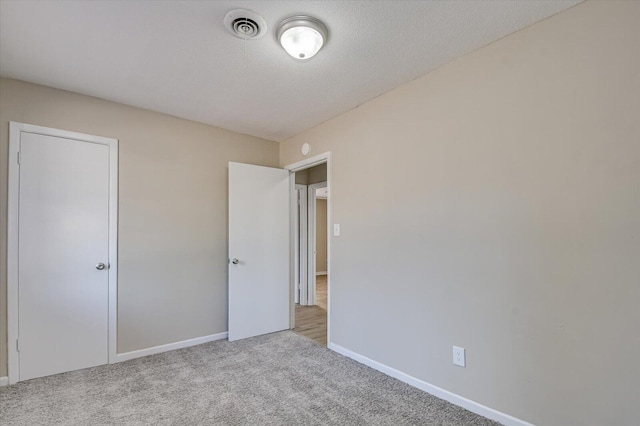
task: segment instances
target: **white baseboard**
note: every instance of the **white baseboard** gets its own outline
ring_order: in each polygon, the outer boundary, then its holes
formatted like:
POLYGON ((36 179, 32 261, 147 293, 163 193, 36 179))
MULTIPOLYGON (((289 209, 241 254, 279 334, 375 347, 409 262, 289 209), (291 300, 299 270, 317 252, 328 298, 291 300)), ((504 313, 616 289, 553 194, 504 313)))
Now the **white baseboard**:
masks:
POLYGON ((316 271, 316 276, 321 275, 327 275, 327 271, 316 271))
POLYGON ((532 424, 486 406, 436 386, 378 362, 343 347, 334 343, 329 343, 328 348, 338 353, 390 376, 444 400, 487 418, 497 421, 506 426, 534 426, 532 424))
POLYGON ((0 377, 0 386, 8 386, 9 381, 7 376, 4 376, 0 377))
POLYGON ((133 359, 147 356, 169 351, 184 348, 218 340, 226 339, 228 336, 228 332, 219 333, 210 335, 167 344, 144 349, 124 353, 116 354, 116 362, 121 362, 133 359))

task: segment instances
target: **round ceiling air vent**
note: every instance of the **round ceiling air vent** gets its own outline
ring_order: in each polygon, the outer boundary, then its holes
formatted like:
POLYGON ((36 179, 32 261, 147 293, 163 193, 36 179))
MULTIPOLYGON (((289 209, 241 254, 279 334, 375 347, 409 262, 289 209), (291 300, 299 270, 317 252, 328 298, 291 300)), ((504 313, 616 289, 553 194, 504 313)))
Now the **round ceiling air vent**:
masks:
POLYGON ((237 9, 229 12, 225 15, 224 22, 225 28, 232 34, 242 39, 253 40, 260 38, 266 33, 267 29, 266 21, 259 15, 253 11, 242 9, 237 9))

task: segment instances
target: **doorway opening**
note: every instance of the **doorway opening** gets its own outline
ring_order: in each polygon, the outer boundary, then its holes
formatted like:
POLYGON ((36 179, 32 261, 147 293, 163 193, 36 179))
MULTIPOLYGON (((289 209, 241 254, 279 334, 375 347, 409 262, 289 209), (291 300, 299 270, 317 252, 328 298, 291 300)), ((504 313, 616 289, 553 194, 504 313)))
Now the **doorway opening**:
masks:
POLYGON ((294 271, 294 312, 292 324, 293 331, 312 339, 325 347, 328 343, 329 279, 329 258, 328 254, 329 238, 328 228, 329 224, 329 190, 326 160, 306 167, 294 170, 295 174, 294 197, 294 271))

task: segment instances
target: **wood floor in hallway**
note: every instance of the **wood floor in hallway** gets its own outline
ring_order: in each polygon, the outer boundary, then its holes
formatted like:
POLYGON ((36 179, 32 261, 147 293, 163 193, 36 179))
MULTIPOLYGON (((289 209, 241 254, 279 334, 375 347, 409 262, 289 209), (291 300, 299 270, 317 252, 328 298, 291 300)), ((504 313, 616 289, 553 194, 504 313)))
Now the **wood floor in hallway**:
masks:
POLYGON ((304 306, 296 305, 296 318, 294 331, 302 335, 312 339, 318 343, 325 346, 327 345, 327 275, 316 276, 316 305, 312 306, 304 306))

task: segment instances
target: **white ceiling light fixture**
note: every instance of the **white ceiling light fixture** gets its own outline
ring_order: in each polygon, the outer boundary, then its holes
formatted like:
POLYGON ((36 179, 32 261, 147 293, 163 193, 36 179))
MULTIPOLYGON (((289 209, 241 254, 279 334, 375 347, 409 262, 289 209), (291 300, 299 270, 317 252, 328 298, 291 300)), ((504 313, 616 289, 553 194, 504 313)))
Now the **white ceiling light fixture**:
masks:
POLYGON ((288 54, 297 59, 302 60, 307 60, 313 57, 323 46, 327 42, 328 31, 325 25, 317 19, 309 16, 301 15, 297 15, 288 18, 281 22, 277 30, 277 39, 288 54))

